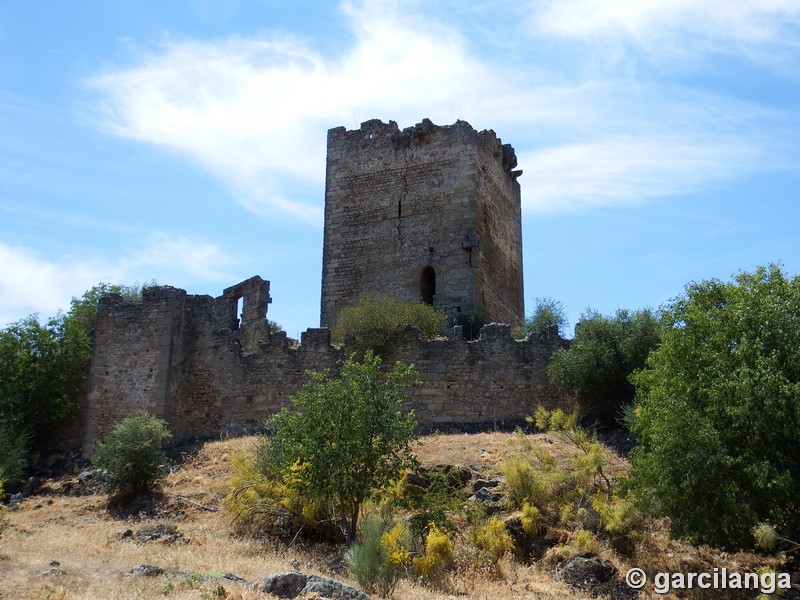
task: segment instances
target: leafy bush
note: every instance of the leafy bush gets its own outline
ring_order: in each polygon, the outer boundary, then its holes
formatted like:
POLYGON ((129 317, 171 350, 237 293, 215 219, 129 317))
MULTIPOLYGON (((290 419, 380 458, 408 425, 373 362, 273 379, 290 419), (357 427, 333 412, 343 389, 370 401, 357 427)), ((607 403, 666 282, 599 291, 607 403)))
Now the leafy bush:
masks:
POLYGON ((637 506, 635 499, 629 495, 621 495, 617 493, 611 496, 602 493, 595 495, 592 499, 592 507, 599 517, 600 525, 605 532, 614 537, 627 536, 634 534, 643 521, 643 516, 637 506))
POLYGON ((524 532, 529 535, 540 535, 544 527, 544 520, 541 513, 537 507, 527 502, 525 502, 522 507, 520 518, 521 525, 524 532))
POLYGON ((372 516, 365 519, 361 526, 359 540, 352 544, 345 555, 354 577, 363 588, 371 593, 376 593, 383 597, 388 597, 406 571, 411 559, 411 555, 408 546, 408 532, 401 520, 388 529, 379 519, 372 516))
POLYGON ((410 324, 416 327, 425 338, 433 338, 442 335, 446 318, 445 314, 422 302, 401 302, 394 298, 374 295, 368 295, 360 299, 356 304, 344 308, 339 314, 332 330, 332 339, 335 344, 343 344, 348 353, 355 353, 358 358, 363 357, 370 349, 375 354, 383 354, 391 348, 410 324))
POLYGON ((549 412, 540 405, 537 409, 533 417, 526 417, 526 421, 535 425, 539 429, 550 432, 572 445, 576 450, 570 458, 572 469, 572 476, 576 481, 581 492, 587 483, 600 486, 609 496, 613 491, 612 482, 604 470, 609 462, 609 453, 597 439, 595 435, 578 424, 579 414, 577 408, 570 413, 566 413, 559 408, 549 412))
POLYGON ((423 578, 429 581, 436 579, 449 566, 453 563, 454 557, 454 551, 452 543, 447 533, 439 529, 435 524, 431 524, 428 530, 425 545, 425 550, 423 555, 413 559, 413 564, 423 578))
POLYGON ((800 453, 796 453, 800 363, 800 277, 787 278, 778 265, 738 275, 729 283, 713 280, 694 283, 664 311, 666 326, 660 346, 649 356, 646 368, 634 376, 638 397, 632 426, 641 443, 632 453, 630 479, 639 502, 670 517, 673 534, 734 550, 753 546, 752 528, 760 522, 772 523, 784 538, 800 539, 800 512, 796 509, 800 492, 800 453))
POLYGON ((433 526, 450 533, 458 531, 454 518, 463 514, 466 496, 450 479, 446 470, 434 469, 425 474, 429 481, 428 486, 421 488, 408 484, 406 475, 401 482, 402 490, 392 501, 393 505, 401 507, 411 513, 407 520, 412 534, 415 539, 423 543, 433 526))
POLYGON ((133 415, 118 422, 108 434, 97 444, 92 460, 94 467, 104 470, 102 477, 104 490, 113 497, 122 498, 141 493, 152 491, 169 470, 167 458, 162 449, 162 443, 171 436, 166 423, 144 411, 138 411, 133 415))
POLYGON ((509 508, 518 509, 529 503, 544 513, 553 513, 555 506, 559 504, 574 486, 568 472, 557 464, 555 459, 549 451, 541 445, 529 442, 520 430, 511 442, 511 452, 500 462, 500 469, 505 478, 509 508))
POLYGON ((598 554, 600 550, 600 546, 596 538, 592 532, 581 528, 572 539, 569 544, 576 554, 598 554))
POLYGON ((534 301, 534 308, 530 316, 524 320, 523 324, 513 331, 513 336, 518 339, 522 339, 530 337, 549 337, 550 333, 554 327, 559 335, 563 336, 568 322, 566 308, 561 302, 549 297, 536 297, 534 301))
POLYGON ((631 311, 620 309, 612 316, 604 316, 592 310, 584 312, 568 349, 559 350, 553 355, 547 371, 550 378, 562 388, 578 395, 584 395, 609 408, 608 412, 612 414, 624 405, 633 401, 634 388, 628 377, 636 370, 643 367, 649 353, 658 345, 661 326, 658 316, 650 310, 631 311))
POLYGON ((54 430, 77 415, 79 400, 86 391, 88 366, 92 353, 92 335, 96 322, 97 302, 102 295, 111 292, 121 293, 127 298, 136 298, 139 293, 138 289, 99 283, 80 298, 73 298, 68 312, 58 314, 41 324, 36 314, 0 329, 0 421, 6 434, 17 440, 24 435, 32 451, 39 451, 51 438, 54 430))
POLYGON ((513 540, 503 521, 496 517, 492 517, 483 524, 475 528, 472 533, 474 545, 481 551, 481 557, 494 565, 508 552, 513 548, 513 540))
POLYGON ((398 362, 391 371, 381 370, 381 358, 368 350, 362 363, 350 358, 342 365, 340 378, 329 380, 326 373, 309 372, 310 382, 291 398, 292 404, 271 419, 268 424, 269 435, 262 450, 266 466, 264 472, 299 492, 303 497, 325 509, 341 526, 350 542, 355 536, 359 514, 364 502, 378 490, 388 485, 414 464, 410 445, 415 436, 416 423, 413 414, 403 411, 406 388, 414 382, 416 374, 413 368, 398 362))

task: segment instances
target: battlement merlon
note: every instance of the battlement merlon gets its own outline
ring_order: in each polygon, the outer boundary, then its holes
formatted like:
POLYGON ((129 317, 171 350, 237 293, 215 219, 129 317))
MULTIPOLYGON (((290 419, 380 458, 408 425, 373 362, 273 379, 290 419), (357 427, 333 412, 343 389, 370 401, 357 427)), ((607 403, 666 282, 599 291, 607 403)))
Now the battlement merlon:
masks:
POLYGON ((341 142, 351 148, 360 146, 364 149, 378 145, 391 145, 398 151, 430 142, 432 137, 440 135, 457 137, 469 136, 474 139, 476 145, 480 145, 496 158, 511 178, 516 179, 524 172, 516 169, 518 163, 516 154, 512 145, 503 143, 493 130, 476 131, 468 122, 459 119, 452 125, 438 126, 426 117, 420 123, 400 130, 398 124, 391 119, 387 124, 378 119, 373 119, 363 122, 358 130, 347 130, 344 125, 328 130, 328 151, 341 142))

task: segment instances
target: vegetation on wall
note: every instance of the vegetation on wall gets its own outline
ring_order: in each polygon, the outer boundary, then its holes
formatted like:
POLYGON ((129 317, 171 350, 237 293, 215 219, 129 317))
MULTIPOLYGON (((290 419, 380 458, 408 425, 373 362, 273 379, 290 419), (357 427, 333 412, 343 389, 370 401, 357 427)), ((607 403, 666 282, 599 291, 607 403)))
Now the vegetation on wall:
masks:
POLYGON ((550 297, 536 297, 534 301, 534 307, 529 317, 525 319, 522 325, 514 329, 512 333, 516 339, 524 339, 529 337, 548 338, 554 327, 559 336, 564 336, 568 321, 566 308, 561 302, 550 297))
POLYGON ((480 330, 486 323, 485 319, 478 313, 472 312, 466 313, 462 312, 453 316, 453 326, 462 326, 462 335, 464 339, 471 340, 475 340, 479 338, 480 330))
POLYGON ((660 346, 648 358, 647 367, 633 376, 638 398, 633 417, 633 428, 641 443, 633 452, 631 480, 638 497, 656 511, 670 516, 674 534, 728 548, 752 547, 751 531, 760 520, 771 523, 784 538, 800 539, 800 455, 796 450, 800 411, 800 277, 787 277, 778 266, 773 265, 737 275, 731 283, 714 280, 692 283, 665 311, 666 326, 660 346))
POLYGON ((422 302, 403 302, 391 297, 372 295, 363 296, 356 304, 341 309, 332 331, 332 341, 337 344, 343 344, 348 354, 355 353, 359 358, 365 355, 370 349, 376 354, 382 354, 390 350, 408 326, 412 325, 418 329, 424 338, 432 338, 442 335, 446 318, 445 314, 422 302))

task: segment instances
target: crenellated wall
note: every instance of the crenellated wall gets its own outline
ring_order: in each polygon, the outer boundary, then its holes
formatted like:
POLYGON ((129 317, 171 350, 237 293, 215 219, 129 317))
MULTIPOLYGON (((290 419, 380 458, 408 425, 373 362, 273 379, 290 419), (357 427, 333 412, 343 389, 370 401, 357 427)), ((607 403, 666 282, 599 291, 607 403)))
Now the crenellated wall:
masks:
MULTIPOLYGON (((227 289, 220 297, 192 295, 172 287, 147 288, 140 303, 124 302, 119 295, 109 295, 99 302, 94 354, 84 422, 83 451, 90 455, 94 442, 105 434, 115 422, 143 408, 166 420, 177 440, 259 429, 265 418, 278 411, 307 380, 306 370, 336 372, 342 353, 331 344, 329 329, 307 329, 298 345, 283 332, 270 335, 265 328, 269 283, 257 277, 227 289), (242 322, 230 315, 236 296, 244 299, 242 322), (260 343, 253 343, 252 331, 262 336, 260 343)), ((458 333, 449 339, 423 341, 411 327, 385 362, 400 360, 416 365, 422 384, 410 390, 408 407, 413 409, 422 427, 431 428, 482 424, 499 425, 519 422, 541 402, 548 407, 571 405, 573 401, 558 392, 546 379, 545 368, 552 353, 566 343, 559 338, 513 341, 507 325, 485 325, 478 341, 465 341, 458 333)))

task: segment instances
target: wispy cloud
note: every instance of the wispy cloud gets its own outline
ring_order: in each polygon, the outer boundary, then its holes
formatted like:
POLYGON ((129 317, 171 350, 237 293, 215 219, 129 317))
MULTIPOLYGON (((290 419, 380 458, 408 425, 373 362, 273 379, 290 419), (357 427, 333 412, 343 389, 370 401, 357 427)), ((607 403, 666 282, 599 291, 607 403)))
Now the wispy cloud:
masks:
MULTIPOLYGON (((570 70, 529 54, 505 57, 478 57, 460 25, 422 12, 424 4, 368 1, 340 5, 353 33, 353 45, 338 56, 323 56, 306 41, 282 34, 250 39, 235 37, 210 42, 168 41, 138 59, 137 67, 107 70, 89 81, 103 95, 103 126, 116 135, 172 149, 198 162, 236 190, 240 203, 262 216, 286 215, 320 225, 325 161, 325 130, 340 124, 352 127, 369 118, 395 119, 405 127, 427 116, 439 123, 451 123, 460 116, 479 128, 492 127, 517 149, 524 171, 525 206, 529 210, 563 210, 588 205, 608 205, 699 190, 743 171, 762 168, 770 162, 770 144, 758 130, 760 108, 698 91, 684 95, 680 89, 617 74, 604 78, 570 70)), ((534 5, 535 35, 563 37, 626 36, 644 45, 679 39, 679 31, 703 40, 734 39, 741 44, 767 40, 784 43, 780 18, 796 22, 800 9, 788 0, 702 3, 702 11, 689 1, 602 2, 598 0, 561 0, 534 5)))
POLYGON ((739 165, 738 174, 743 174, 752 168, 753 148, 729 139, 727 144, 711 139, 689 139, 662 134, 649 137, 622 136, 606 138, 590 143, 569 144, 526 153, 519 158, 526 165, 524 206, 530 212, 557 212, 595 206, 615 206, 640 203, 653 198, 678 195, 697 191, 730 178, 739 165))
POLYGON ((668 58, 678 55, 685 57, 709 52, 738 55, 751 59, 771 62, 776 58, 770 54, 781 47, 797 47, 797 29, 800 24, 800 5, 794 0, 738 0, 734 2, 723 0, 592 0, 550 0, 529 3, 530 21, 536 33, 576 39, 616 39, 634 44, 637 48, 645 50, 651 57, 668 58))
POLYGON ((191 278, 197 280, 214 281, 225 280, 227 271, 234 263, 233 258, 226 254, 215 244, 193 240, 181 235, 175 237, 162 233, 156 233, 150 237, 146 246, 134 250, 119 260, 118 269, 127 273, 150 272, 158 279, 173 281, 177 277, 182 279, 191 278))
POLYGON ((233 264, 233 259, 212 244, 190 240, 182 235, 174 238, 160 232, 149 237, 144 245, 132 249, 117 260, 83 259, 68 255, 53 258, 45 257, 27 248, 0 243, 0 264, 4 265, 0 273, 0 327, 31 311, 40 313, 41 318, 52 316, 59 310, 67 309, 71 298, 78 296, 98 283, 127 283, 157 280, 183 285, 190 281, 228 281, 224 269, 233 264))
POLYGON ((351 126, 375 116, 415 120, 445 112, 455 120, 458 97, 470 97, 477 87, 474 77, 483 78, 481 64, 468 56, 457 33, 424 27, 387 6, 381 12, 370 2, 361 5, 345 4, 342 9, 349 16, 357 42, 343 57, 325 58, 300 40, 287 36, 258 39, 230 38, 214 42, 165 42, 156 53, 145 56, 137 68, 107 71, 92 78, 89 84, 104 95, 102 124, 116 135, 170 148, 190 156, 239 191, 241 203, 256 212, 284 212, 315 223, 321 223, 321 200, 311 203, 290 193, 298 183, 321 182, 324 176, 326 128, 345 123, 351 126))

